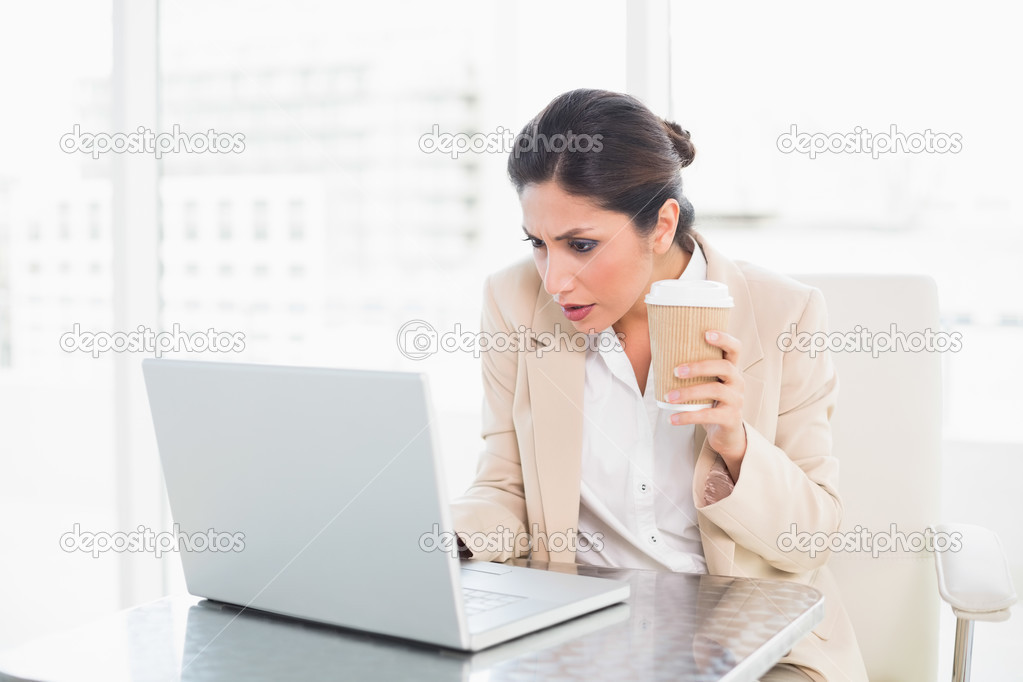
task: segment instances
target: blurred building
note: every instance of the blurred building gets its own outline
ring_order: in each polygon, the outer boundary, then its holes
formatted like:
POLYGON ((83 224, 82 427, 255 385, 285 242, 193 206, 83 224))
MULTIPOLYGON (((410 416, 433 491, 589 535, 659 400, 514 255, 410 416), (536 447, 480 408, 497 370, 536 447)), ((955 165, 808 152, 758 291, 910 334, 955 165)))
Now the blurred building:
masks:
MULTIPOLYGON (((184 330, 244 332, 248 356, 268 360, 300 360, 314 347, 324 348, 360 328, 398 329, 401 315, 437 315, 444 298, 435 296, 445 271, 470 261, 480 239, 479 170, 471 155, 456 159, 419 150, 418 138, 438 124, 443 132, 474 132, 479 97, 471 66, 467 62, 411 89, 395 91, 389 69, 365 63, 292 65, 263 68, 165 72, 161 78, 162 128, 192 135, 213 132, 245 136, 242 153, 170 153, 161 158, 160 216, 161 304, 165 329, 176 323, 184 330)), ((81 153, 85 190, 12 206, 10 225, 10 325, 5 325, 4 279, 0 279, 0 326, 8 336, 9 356, 16 365, 35 365, 53 356, 51 349, 74 320, 88 330, 111 330, 109 169, 113 153, 96 158, 81 153), (24 206, 50 206, 32 214, 24 206)), ((109 83, 105 80, 83 83, 82 131, 108 132, 109 83)))

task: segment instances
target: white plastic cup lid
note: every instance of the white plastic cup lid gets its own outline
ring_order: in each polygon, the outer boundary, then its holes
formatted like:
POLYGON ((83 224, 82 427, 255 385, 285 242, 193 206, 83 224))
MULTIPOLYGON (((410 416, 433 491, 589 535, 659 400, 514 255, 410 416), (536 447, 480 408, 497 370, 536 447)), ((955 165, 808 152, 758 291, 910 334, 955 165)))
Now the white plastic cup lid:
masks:
POLYGON ((724 283, 708 280, 690 280, 668 279, 654 282, 644 300, 646 304, 702 307, 731 308, 734 304, 727 287, 724 283))

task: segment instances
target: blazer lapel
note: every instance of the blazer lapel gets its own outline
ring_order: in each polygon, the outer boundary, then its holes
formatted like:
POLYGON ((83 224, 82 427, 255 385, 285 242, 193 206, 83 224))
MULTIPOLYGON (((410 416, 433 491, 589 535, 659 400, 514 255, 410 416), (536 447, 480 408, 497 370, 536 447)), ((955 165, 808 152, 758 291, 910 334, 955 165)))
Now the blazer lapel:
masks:
POLYGON ((745 385, 743 415, 746 421, 754 425, 760 421, 762 413, 762 405, 765 383, 758 373, 756 365, 764 359, 764 353, 756 323, 756 313, 745 277, 737 265, 716 251, 703 236, 697 233, 696 238, 704 252, 708 264, 707 279, 726 284, 733 299, 734 306, 729 317, 729 332, 743 344, 738 365, 743 374, 745 385))
MULTIPOLYGON (((541 497, 545 533, 565 532, 577 527, 580 495, 585 353, 586 345, 578 336, 586 337, 586 333, 578 332, 563 315, 560 308, 541 285, 538 292, 531 329, 534 349, 526 352, 526 363, 533 428, 536 473, 541 497)), ((534 542, 533 558, 556 561, 572 561, 575 553, 569 547, 547 553, 546 542, 534 542)))
MULTIPOLYGON (((751 425, 756 425, 761 417, 765 383, 757 374, 755 365, 763 360, 764 354, 755 320, 755 312, 745 277, 736 264, 722 255, 706 242, 704 236, 694 233, 695 238, 702 248, 708 264, 707 279, 727 284, 734 306, 730 315, 728 332, 743 343, 738 365, 744 376, 744 392, 743 419, 751 425)), ((698 424, 695 435, 698 455, 693 480, 693 493, 699 501, 703 494, 702 486, 714 461, 718 455, 706 440, 706 429, 698 424)), ((704 542, 705 557, 712 573, 729 574, 734 558, 735 542, 723 542, 721 538, 713 538, 712 542, 704 542)))

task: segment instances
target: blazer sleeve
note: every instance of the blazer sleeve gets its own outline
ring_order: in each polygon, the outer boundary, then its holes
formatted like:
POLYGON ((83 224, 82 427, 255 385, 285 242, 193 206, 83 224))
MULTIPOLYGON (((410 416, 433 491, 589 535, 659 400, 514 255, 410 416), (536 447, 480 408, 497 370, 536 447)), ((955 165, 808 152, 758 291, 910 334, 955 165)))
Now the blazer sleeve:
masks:
MULTIPOLYGON (((513 420, 513 407, 519 356, 517 348, 513 345, 504 350, 486 349, 481 351, 483 392, 481 433, 485 445, 478 459, 475 480, 465 493, 451 503, 453 526, 476 560, 501 561, 528 553, 529 543, 525 541, 526 509, 522 474, 517 437, 513 420)), ((494 293, 492 277, 485 279, 480 329, 481 334, 511 334, 494 293)))
MULTIPOLYGON (((840 529, 842 506, 838 491, 838 460, 831 454, 832 444, 830 421, 836 404, 838 381, 830 353, 825 351, 814 356, 796 349, 783 353, 772 343, 771 348, 782 355, 782 369, 775 437, 773 442, 746 421, 747 447, 738 478, 732 491, 718 501, 696 500, 698 511, 723 530, 738 544, 761 556, 774 567, 789 572, 801 572, 815 569, 825 563, 830 552, 816 552, 814 557, 780 541, 783 535, 793 533, 832 533, 840 529)), ((812 289, 797 325, 797 332, 827 332, 826 306, 820 290, 812 289)))

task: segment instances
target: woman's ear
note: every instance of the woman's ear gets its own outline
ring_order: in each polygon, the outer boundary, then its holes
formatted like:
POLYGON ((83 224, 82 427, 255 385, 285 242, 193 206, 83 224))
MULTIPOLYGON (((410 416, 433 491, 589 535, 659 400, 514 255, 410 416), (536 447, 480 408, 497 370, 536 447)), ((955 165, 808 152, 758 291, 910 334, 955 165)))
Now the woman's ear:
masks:
POLYGON ((680 212, 679 202, 673 198, 669 198, 662 205, 658 214, 658 219, 653 232, 653 251, 660 255, 668 252, 673 245, 680 212))

